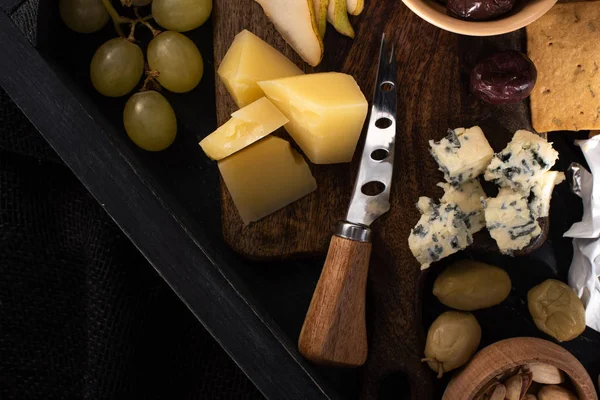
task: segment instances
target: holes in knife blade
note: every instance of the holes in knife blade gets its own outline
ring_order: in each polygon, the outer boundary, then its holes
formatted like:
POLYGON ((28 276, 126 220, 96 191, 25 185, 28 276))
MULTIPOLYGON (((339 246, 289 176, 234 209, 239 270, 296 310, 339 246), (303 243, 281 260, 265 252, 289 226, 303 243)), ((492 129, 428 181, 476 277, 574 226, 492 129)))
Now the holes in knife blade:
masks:
POLYGON ((377 161, 381 161, 388 157, 388 153, 389 154, 388 150, 384 149, 377 149, 372 152, 370 156, 372 160, 377 161))
POLYGON ((385 129, 392 125, 392 120, 386 117, 382 117, 382 118, 377 119, 375 123, 375 126, 380 129, 385 129))
POLYGON ((365 183, 361 188, 361 192, 366 195, 369 196, 376 196, 380 194, 384 191, 386 187, 385 184, 379 181, 372 181, 365 183))
POLYGON ((389 81, 384 81, 386 82, 382 82, 380 86, 382 91, 388 92, 393 90, 394 88, 394 83, 389 81))

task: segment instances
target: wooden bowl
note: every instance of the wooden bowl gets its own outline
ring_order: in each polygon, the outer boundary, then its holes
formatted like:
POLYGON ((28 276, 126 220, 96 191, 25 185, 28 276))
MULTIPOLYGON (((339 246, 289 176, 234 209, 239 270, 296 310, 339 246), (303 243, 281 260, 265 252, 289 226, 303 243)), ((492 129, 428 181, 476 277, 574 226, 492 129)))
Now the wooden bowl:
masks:
POLYGON ((536 338, 523 337, 509 339, 497 342, 479 351, 467 365, 451 379, 446 389, 442 400, 472 400, 489 381, 511 368, 528 363, 540 362, 552 365, 562 370, 570 379, 580 400, 598 400, 595 386, 586 370, 578 360, 568 351, 554 343, 536 338))
POLYGON ((517 30, 535 21, 548 11, 558 0, 526 0, 521 7, 517 7, 506 15, 495 20, 487 21, 467 21, 458 19, 447 15, 445 5, 435 0, 402 0, 405 4, 410 9, 421 18, 434 25, 448 31, 471 36, 487 36, 503 34, 517 30))

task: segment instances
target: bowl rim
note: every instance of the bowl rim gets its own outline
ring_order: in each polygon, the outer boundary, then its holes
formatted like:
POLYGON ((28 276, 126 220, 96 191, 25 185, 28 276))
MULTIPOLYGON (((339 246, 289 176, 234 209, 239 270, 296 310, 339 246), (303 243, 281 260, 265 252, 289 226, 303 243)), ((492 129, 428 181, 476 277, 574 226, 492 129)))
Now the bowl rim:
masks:
POLYGON ((556 4, 558 0, 529 0, 522 9, 513 14, 501 19, 490 21, 467 21, 452 17, 435 9, 430 4, 435 2, 435 0, 402 0, 405 5, 422 19, 442 29, 455 33, 471 36, 489 36, 503 34, 515 31, 528 25, 538 19, 552 8, 556 4))
POLYGON ((596 389, 591 377, 584 367, 573 354, 558 344, 543 339, 532 337, 515 337, 493 343, 482 349, 457 373, 453 376, 445 390, 442 400, 458 400, 471 399, 491 380, 496 376, 513 367, 527 363, 545 363, 559 368, 569 377, 577 392, 578 397, 582 400, 598 400, 596 389))

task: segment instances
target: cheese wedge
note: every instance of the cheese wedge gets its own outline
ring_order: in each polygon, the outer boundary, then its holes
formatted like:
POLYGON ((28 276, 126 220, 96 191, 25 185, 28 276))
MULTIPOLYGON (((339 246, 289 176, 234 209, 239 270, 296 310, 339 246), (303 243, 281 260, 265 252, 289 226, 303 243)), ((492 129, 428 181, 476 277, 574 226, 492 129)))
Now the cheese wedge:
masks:
POLYGON ((214 160, 220 160, 244 148, 266 136, 290 121, 266 98, 262 98, 237 111, 232 114, 232 118, 212 133, 206 137, 199 143, 207 156, 214 160))
POLYGON ((331 164, 351 161, 367 114, 368 103, 353 77, 342 73, 329 72, 296 76, 258 83, 272 103, 291 121, 284 127, 312 162, 318 164, 331 164))
POLYGON ((297 66, 275 49, 252 33, 247 30, 243 30, 235 38, 222 61, 217 72, 239 108, 243 107, 265 96, 257 84, 258 81, 274 79, 303 74, 297 66))
POLYGON ((262 140, 218 162, 218 166, 224 181, 240 215, 245 224, 258 220, 280 209, 314 191, 317 187, 316 182, 304 158, 292 148, 288 142, 275 136, 268 136, 262 140))

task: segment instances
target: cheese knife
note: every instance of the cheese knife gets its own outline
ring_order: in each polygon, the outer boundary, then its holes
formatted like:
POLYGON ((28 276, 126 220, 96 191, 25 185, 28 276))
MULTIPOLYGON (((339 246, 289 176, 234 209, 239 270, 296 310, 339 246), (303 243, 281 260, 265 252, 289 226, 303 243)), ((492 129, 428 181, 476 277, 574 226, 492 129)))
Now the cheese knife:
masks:
POLYGON ((388 44, 384 34, 381 41, 378 71, 364 148, 359 169, 346 219, 338 224, 332 237, 323 269, 310 304, 300 335, 298 344, 300 353, 314 363, 338 366, 355 367, 365 363, 368 351, 365 312, 366 285, 371 247, 372 232, 370 226, 373 221, 390 209, 389 197, 392 182, 396 125, 397 97, 397 74, 394 48, 388 44))

